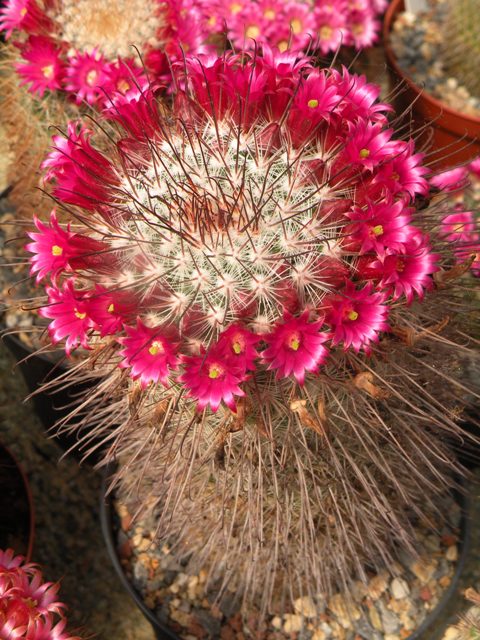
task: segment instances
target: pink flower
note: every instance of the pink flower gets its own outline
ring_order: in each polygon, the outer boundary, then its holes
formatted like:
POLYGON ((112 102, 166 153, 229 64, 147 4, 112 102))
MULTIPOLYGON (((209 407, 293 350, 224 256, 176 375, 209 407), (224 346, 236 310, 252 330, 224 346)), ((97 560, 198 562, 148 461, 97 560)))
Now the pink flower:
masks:
POLYGON ((468 180, 468 171, 467 167, 462 166, 441 173, 430 178, 430 184, 442 191, 456 191, 465 187, 468 180))
POLYGON ((40 33, 49 31, 53 26, 51 21, 45 13, 40 8, 35 0, 7 0, 4 6, 0 10, 0 31, 6 30, 5 36, 7 40, 12 34, 14 30, 23 30, 29 33, 40 33))
POLYGON ((123 93, 115 93, 111 94, 107 92, 107 96, 105 100, 105 108, 103 112, 106 118, 119 123, 133 139, 141 141, 159 137, 160 128, 157 102, 153 89, 146 85, 141 85, 138 87, 134 86, 130 89, 123 93))
POLYGON ((433 286, 432 274, 438 270, 437 262, 439 258, 438 254, 433 254, 426 238, 421 233, 417 233, 401 248, 395 251, 387 251, 385 255, 372 262, 370 266, 372 270, 380 278, 378 287, 392 290, 392 296, 395 301, 404 293, 409 305, 413 300, 415 292, 421 300, 425 291, 433 286))
POLYGON ((254 363, 258 356, 256 346, 261 338, 238 324, 233 324, 221 333, 216 344, 216 349, 225 359, 225 361, 229 361, 232 367, 237 370, 243 375, 246 371, 255 369, 254 363))
POLYGON ((62 288, 53 287, 46 287, 46 292, 48 296, 49 304, 38 311, 40 316, 54 320, 49 325, 48 329, 51 340, 55 344, 66 338, 65 349, 68 356, 80 343, 83 348, 88 349, 88 332, 94 328, 94 322, 88 315, 88 297, 85 291, 75 291, 73 278, 64 282, 62 288))
POLYGON ((477 178, 480 178, 480 156, 479 156, 472 161, 471 161, 469 165, 468 166, 468 170, 474 174, 477 178))
POLYGON ((35 255, 30 258, 31 265, 30 274, 37 273, 36 280, 37 284, 48 275, 54 281, 63 270, 71 271, 75 268, 88 266, 88 257, 107 248, 104 244, 98 241, 70 231, 70 224, 68 224, 66 230, 62 229, 57 221, 55 208, 50 215, 50 225, 45 225, 34 215, 34 223, 40 233, 28 232, 28 236, 35 242, 26 244, 25 249, 35 255))
POLYGON ((373 284, 367 284, 362 290, 357 290, 354 284, 349 282, 341 293, 328 295, 321 308, 326 314, 326 322, 331 324, 333 333, 332 343, 336 345, 343 341, 344 349, 352 348, 357 352, 363 348, 368 351, 369 342, 378 342, 378 333, 389 329, 387 322, 388 308, 384 303, 387 297, 381 292, 372 292, 373 284))
POLYGON ((38 93, 41 98, 46 90, 53 91, 61 88, 65 73, 64 64, 61 59, 61 51, 50 38, 43 36, 30 36, 26 43, 22 48, 22 56, 28 63, 19 63, 15 64, 18 74, 22 77, 21 84, 30 84, 29 91, 38 93))
POLYGON ((378 39, 379 21, 375 19, 374 14, 367 9, 351 11, 347 19, 347 23, 349 27, 349 38, 345 44, 353 44, 354 47, 359 50, 372 45, 378 39))
POLYGON ((348 237, 348 244, 353 243, 353 246, 358 246, 361 254, 373 251, 382 255, 386 249, 393 249, 401 247, 412 235, 417 230, 410 224, 412 218, 401 200, 395 203, 389 202, 369 205, 363 208, 355 207, 346 215, 353 223, 346 226, 344 232, 348 237))
POLYGON ((109 81, 108 74, 109 66, 106 60, 99 51, 95 49, 90 53, 87 52, 83 53, 78 51, 68 58, 68 63, 65 89, 75 95, 75 103, 80 104, 85 101, 92 106, 99 101, 104 99, 105 95, 102 89, 103 85, 109 81))
POLYGON ((80 123, 68 122, 68 136, 56 135, 52 137, 52 150, 41 165, 42 169, 47 169, 45 176, 46 181, 55 180, 56 184, 53 192, 54 196, 63 202, 80 206, 88 210, 102 209, 102 205, 108 203, 112 197, 111 193, 118 185, 118 178, 114 169, 110 162, 90 144, 91 131, 80 123))
POLYGON ((51 582, 44 582, 42 574, 36 568, 29 574, 22 572, 15 581, 15 588, 22 592, 22 599, 34 601, 37 613, 45 616, 50 613, 54 613, 61 614, 64 605, 57 600, 59 585, 51 582))
POLYGON ((314 132, 318 131, 321 122, 327 124, 340 100, 336 87, 323 71, 314 70, 300 85, 294 96, 290 110, 288 120, 292 135, 292 140, 296 146, 301 146, 314 132))
POLYGON ((457 262, 461 264, 465 262, 474 256, 474 259, 470 268, 474 276, 480 277, 480 234, 474 233, 468 242, 458 244, 454 247, 454 251, 457 262))
POLYGON ((458 242, 470 242, 475 232, 475 223, 473 215, 470 211, 463 211, 461 204, 455 206, 456 213, 445 216, 441 222, 441 231, 447 240, 457 243, 458 242))
POLYGON ((399 148, 397 142, 390 140, 393 130, 389 129, 385 130, 380 123, 372 123, 365 120, 359 120, 355 124, 348 122, 349 133, 342 156, 346 164, 359 165, 371 171, 382 162, 393 157, 399 148))
POLYGON ((272 333, 263 337, 268 345, 262 352, 263 360, 269 364, 268 368, 276 371, 277 378, 283 378, 292 375, 300 385, 304 385, 305 373, 316 371, 320 365, 324 363, 329 352, 322 344, 331 336, 327 333, 319 331, 323 324, 323 319, 312 322, 308 321, 309 312, 305 311, 299 318, 286 314, 283 322, 278 322, 272 333))
POLYGON ((3 550, 0 549, 0 573, 2 574, 9 570, 16 569, 23 564, 23 571, 30 571, 35 566, 32 564, 25 564, 23 556, 15 556, 15 552, 11 549, 3 550))
POLYGON ((35 620, 29 629, 28 634, 28 640, 80 640, 80 638, 72 636, 64 630, 67 622, 64 618, 55 623, 50 617, 45 620, 39 619, 35 620))
POLYGON ((177 344, 172 329, 167 327, 148 327, 138 318, 136 327, 125 326, 126 336, 118 340, 123 347, 119 354, 125 359, 120 362, 120 367, 124 368, 131 367, 130 375, 134 380, 139 379, 142 388, 146 388, 150 382, 157 384, 161 382, 164 386, 168 386, 170 372, 177 367, 179 361, 176 355, 177 344))
POLYGON ((189 390, 189 397, 197 399, 197 409, 201 411, 210 405, 211 410, 216 412, 222 400, 232 412, 236 412, 235 396, 243 397, 246 393, 238 386, 246 379, 246 375, 231 367, 230 358, 225 356, 224 349, 218 349, 212 348, 207 353, 196 356, 187 356, 183 357, 184 367, 184 372, 178 379, 189 390))
POLYGON ((378 98, 380 94, 380 87, 367 81, 366 77, 352 74, 343 66, 341 72, 332 69, 332 79, 335 83, 337 88, 337 92, 341 98, 338 107, 335 111, 343 120, 354 121, 359 118, 362 119, 368 119, 385 125, 386 121, 385 112, 392 111, 392 107, 387 104, 379 102, 378 98))
POLYGON ((58 591, 58 585, 48 582, 44 582, 42 574, 36 565, 29 563, 24 563, 24 558, 20 555, 15 557, 10 549, 4 552, 0 550, 0 638, 7 640, 81 640, 65 632, 66 620, 63 613, 64 607, 62 603, 55 601, 58 591))
POLYGON ((314 40, 314 47, 319 49, 322 55, 324 55, 339 48, 343 44, 345 27, 345 13, 342 6, 344 4, 343 0, 335 0, 337 6, 327 5, 322 6, 323 3, 317 6, 314 11, 314 15, 316 26, 316 30, 314 40))
POLYGON ((97 284, 94 293, 86 300, 87 306, 87 313, 99 331, 101 337, 115 334, 123 328, 124 323, 134 312, 136 306, 132 300, 128 300, 127 294, 122 291, 109 291, 97 284))
POLYGON ((429 186, 427 181, 424 176, 428 173, 428 169, 421 165, 424 155, 420 153, 414 153, 414 144, 412 140, 408 142, 398 141, 399 152, 387 163, 380 166, 372 182, 373 185, 379 184, 384 186, 388 193, 395 195, 406 191, 412 199, 417 195, 427 196, 429 190, 429 186))

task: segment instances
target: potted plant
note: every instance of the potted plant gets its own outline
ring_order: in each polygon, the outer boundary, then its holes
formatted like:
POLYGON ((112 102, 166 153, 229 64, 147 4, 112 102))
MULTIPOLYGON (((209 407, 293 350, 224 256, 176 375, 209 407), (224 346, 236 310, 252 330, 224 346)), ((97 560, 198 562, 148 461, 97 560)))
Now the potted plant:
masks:
POLYGON ((168 87, 170 74, 167 59, 181 59, 184 53, 223 51, 228 41, 248 49, 265 44, 297 47, 315 47, 323 53, 334 53, 340 42, 357 50, 370 45, 376 40, 380 26, 378 17, 385 5, 385 0, 366 0, 359 5, 340 3, 319 2, 314 9, 299 1, 272 7, 251 0, 243 5, 206 3, 195 0, 173 0, 167 3, 138 0, 119 6, 117 2, 104 3, 100 11, 92 1, 44 3, 38 0, 7 0, 0 10, 0 27, 8 45, 2 48, 0 122, 5 129, 11 152, 8 180, 10 184, 9 199, 15 209, 2 217, 3 229, 8 239, 3 254, 9 270, 4 289, 10 299, 4 321, 10 330, 22 326, 21 339, 31 333, 27 348, 42 346, 38 338, 44 328, 36 314, 14 302, 28 298, 29 293, 21 247, 17 244, 19 220, 31 219, 32 214, 43 206, 44 194, 38 171, 39 164, 47 149, 52 126, 64 128, 67 122, 87 113, 94 117, 95 110, 110 106, 109 95, 114 91, 141 90, 148 78, 159 88, 168 87))
POLYGON ((5 638, 36 640, 80 640, 77 636, 73 636, 65 631, 67 621, 64 611, 65 605, 56 600, 60 585, 48 582, 44 582, 42 574, 37 565, 25 561, 24 557, 16 555, 12 549, 0 550, 0 582, 2 587, 0 594, 0 637, 5 638))
POLYGON ((428 0, 428 12, 406 13, 404 0, 392 0, 385 16, 383 34, 387 59, 395 86, 401 80, 404 89, 397 96, 399 110, 405 109, 412 114, 416 125, 423 134, 423 140, 430 145, 429 162, 438 167, 451 167, 471 160, 480 153, 480 89, 476 80, 475 61, 478 56, 478 7, 475 0, 448 0, 444 1, 428 0))
POLYGON ((281 616, 290 632, 321 622, 322 604, 339 588, 345 620, 364 619, 352 601, 357 578, 366 583, 369 569, 395 571, 398 554, 415 546, 414 520, 439 528, 446 510, 439 505, 464 471, 449 446, 466 439, 457 419, 472 393, 466 364, 475 356, 466 338, 463 288, 455 284, 470 262, 455 266, 453 248, 441 233, 437 208, 422 208, 430 190, 422 160, 411 141, 398 140, 386 117, 390 107, 378 102, 379 89, 347 71, 314 69, 307 58, 265 50, 264 56, 227 54, 219 58, 189 58, 172 68, 176 87, 169 107, 148 90, 115 96, 97 126, 72 122, 66 135, 57 135, 42 168, 60 210, 74 214, 70 228, 59 223, 55 210, 31 232, 32 271, 44 288, 39 299, 40 314, 49 320, 49 337, 103 378, 85 401, 82 425, 106 443, 105 463, 115 460, 117 493, 157 532, 152 543, 166 545, 176 567, 200 571, 219 602, 239 601, 244 624, 259 631, 269 617, 281 616))

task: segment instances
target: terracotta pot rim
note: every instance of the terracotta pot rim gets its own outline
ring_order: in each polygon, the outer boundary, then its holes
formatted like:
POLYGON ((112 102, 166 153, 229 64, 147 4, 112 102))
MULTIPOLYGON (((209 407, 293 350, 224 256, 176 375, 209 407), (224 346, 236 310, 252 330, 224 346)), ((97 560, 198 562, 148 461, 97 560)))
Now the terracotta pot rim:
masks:
POLYGON ((421 96, 423 100, 432 104, 437 110, 450 116, 451 117, 463 119, 471 123, 476 126, 480 126, 480 117, 468 115, 460 111, 454 109, 445 104, 414 82, 408 74, 398 65, 397 60, 389 41, 392 24, 397 12, 404 8, 404 0, 392 0, 389 5, 384 17, 383 26, 383 43, 388 63, 394 71, 409 87, 412 91, 421 96))

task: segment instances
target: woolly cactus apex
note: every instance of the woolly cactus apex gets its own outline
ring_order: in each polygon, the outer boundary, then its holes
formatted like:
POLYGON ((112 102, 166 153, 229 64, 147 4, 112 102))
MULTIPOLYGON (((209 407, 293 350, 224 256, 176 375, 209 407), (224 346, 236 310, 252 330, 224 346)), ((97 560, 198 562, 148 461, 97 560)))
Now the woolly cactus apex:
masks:
POLYGON ((220 597, 227 586, 264 615, 299 595, 324 593, 346 585, 354 573, 364 575, 364 563, 379 565, 392 558, 392 545, 412 546, 412 529, 406 512, 420 516, 452 482, 449 472, 457 466, 444 441, 460 434, 455 421, 467 387, 454 379, 470 349, 455 344, 455 289, 435 286, 454 261, 451 247, 437 231, 436 211, 417 211, 416 195, 427 195, 426 170, 411 141, 400 141, 386 119, 391 107, 378 102, 378 89, 346 71, 313 69, 305 58, 266 51, 266 55, 189 58, 173 69, 176 89, 171 112, 162 112, 150 90, 117 96, 92 131, 79 122, 53 139, 53 149, 44 163, 53 196, 72 218, 71 228, 38 220, 28 248, 33 254, 31 272, 45 288, 41 305, 52 343, 64 343, 68 353, 77 348, 86 374, 102 377, 85 403, 84 425, 110 445, 106 458, 118 456, 118 481, 153 510, 161 535, 175 546, 173 552, 197 565, 205 565, 220 597), (72 232, 76 242, 64 244, 72 232))
POLYGON ((480 57, 480 14, 477 0, 446 0, 447 11, 443 27, 443 35, 444 49, 443 58, 446 71, 451 76, 457 78, 473 95, 480 96, 480 80, 476 62, 480 57))

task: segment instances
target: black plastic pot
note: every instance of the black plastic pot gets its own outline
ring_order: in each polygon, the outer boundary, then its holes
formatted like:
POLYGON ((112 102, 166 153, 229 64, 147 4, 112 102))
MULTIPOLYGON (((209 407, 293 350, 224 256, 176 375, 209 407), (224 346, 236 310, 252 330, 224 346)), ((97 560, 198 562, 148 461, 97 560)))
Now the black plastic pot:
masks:
POLYGON ((180 640, 179 636, 167 627, 163 625, 149 608, 145 604, 141 596, 134 588, 126 576, 118 558, 117 547, 114 537, 114 514, 110 498, 107 494, 107 487, 108 479, 113 471, 113 467, 107 467, 104 472, 102 480, 100 504, 100 515, 102 532, 110 559, 119 578, 123 586, 137 605, 152 626, 158 640, 180 640))
POLYGON ((0 549, 12 548, 16 554, 22 554, 28 561, 31 557, 34 539, 34 529, 35 523, 33 502, 27 477, 11 452, 0 444, 0 549))
MULTIPOLYGON (((101 526, 108 553, 113 565, 122 584, 152 626, 157 638, 161 640, 180 640, 179 636, 170 629, 161 623, 151 610, 146 606, 140 594, 132 585, 125 574, 118 557, 115 536, 119 526, 115 526, 115 515, 113 511, 111 497, 107 494, 108 480, 113 471, 113 466, 105 467, 102 480, 100 506, 101 526)), ((451 582, 437 605, 418 628, 404 640, 440 640, 443 636, 443 630, 432 633, 432 627, 442 621, 446 623, 449 616, 455 611, 449 607, 457 589, 458 583, 466 562, 470 545, 471 533, 471 523, 468 515, 470 511, 469 504, 469 497, 464 494, 457 494, 456 498, 461 506, 462 512, 460 527, 461 546, 457 565, 451 582)))
MULTIPOLYGON (((42 384, 53 380, 66 372, 67 368, 62 359, 55 361, 50 354, 36 353, 15 334, 4 333, 2 337, 3 341, 14 357, 29 390, 36 413, 47 430, 51 430, 56 422, 66 417, 71 411, 75 404, 91 387, 93 383, 83 382, 67 388, 38 391, 42 384)), ((63 432, 59 434, 52 431, 51 435, 64 451, 70 451, 78 459, 84 458, 82 452, 77 449, 78 440, 75 434, 63 432)))

